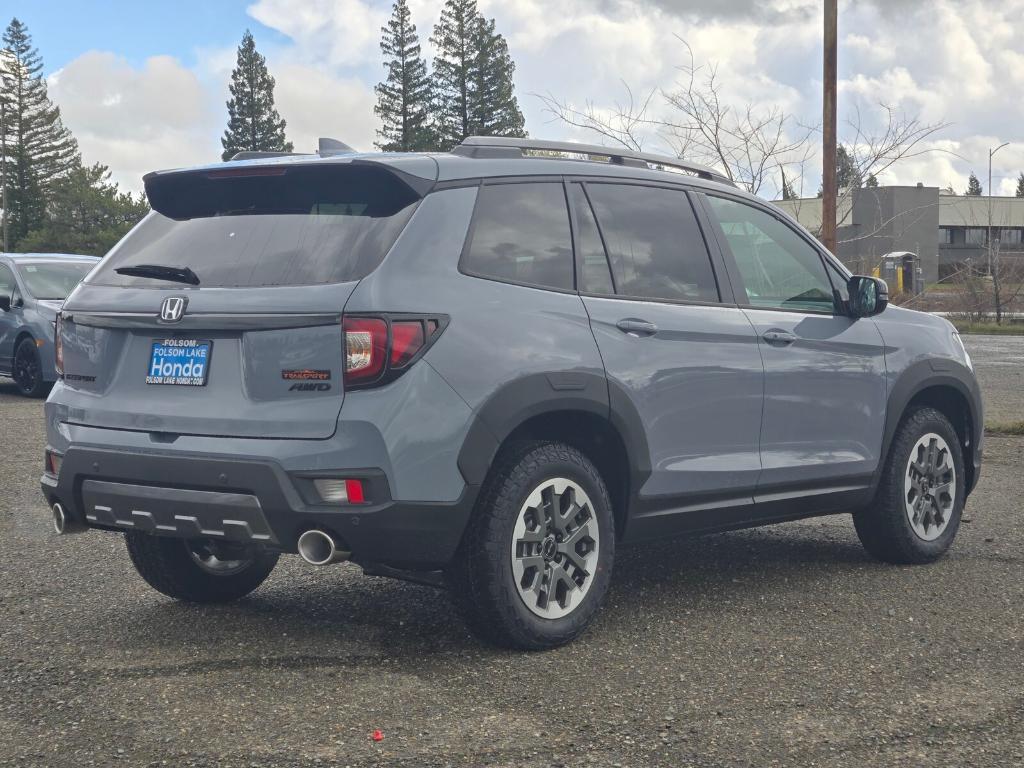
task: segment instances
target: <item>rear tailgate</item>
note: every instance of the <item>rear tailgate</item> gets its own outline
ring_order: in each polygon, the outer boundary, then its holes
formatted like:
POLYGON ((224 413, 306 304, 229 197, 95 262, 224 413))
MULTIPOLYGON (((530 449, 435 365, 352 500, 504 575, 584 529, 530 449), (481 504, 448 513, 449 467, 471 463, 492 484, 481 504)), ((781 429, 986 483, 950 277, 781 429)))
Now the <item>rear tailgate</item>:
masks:
MULTIPOLYGON (((175 434, 281 438, 325 438, 333 435, 344 395, 342 310, 359 280, 380 264, 412 216, 428 181, 374 162, 303 161, 266 164, 236 163, 146 176, 146 190, 155 210, 113 249, 64 304, 61 334, 65 389, 61 396, 70 423, 175 434)), ((425 157, 417 159, 432 169, 436 165, 425 157)))
POLYGON ((344 396, 341 311, 356 282, 329 286, 303 287, 301 301, 296 288, 216 289, 187 291, 124 289, 93 289, 103 291, 117 290, 120 310, 65 309, 62 329, 63 357, 69 422, 94 426, 180 434, 288 438, 326 438, 333 434, 344 396), (201 377, 183 377, 190 383, 164 383, 159 374, 183 372, 154 370, 154 344, 183 347, 202 345, 209 356, 201 377), (158 310, 164 298, 186 297, 190 300, 183 319, 172 326, 159 321, 158 310), (302 311, 279 311, 288 305, 303 305, 302 311), (131 309, 144 304, 149 306, 148 313, 131 309), (238 307, 241 298, 247 308, 238 307))

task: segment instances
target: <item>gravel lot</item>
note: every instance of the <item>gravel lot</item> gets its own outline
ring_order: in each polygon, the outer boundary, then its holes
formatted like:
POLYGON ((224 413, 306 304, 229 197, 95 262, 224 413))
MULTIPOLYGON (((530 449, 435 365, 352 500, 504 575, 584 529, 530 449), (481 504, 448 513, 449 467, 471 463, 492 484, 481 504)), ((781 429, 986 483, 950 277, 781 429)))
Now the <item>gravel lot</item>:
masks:
MULTIPOLYGON (((897 568, 871 562, 860 547, 848 518, 839 517, 622 550, 610 600, 591 632, 573 646, 543 654, 519 654, 482 647, 469 637, 441 591, 363 576, 352 565, 317 570, 286 557, 264 587, 232 607, 182 607, 147 589, 131 568, 120 537, 96 532, 60 539, 50 533, 37 482, 44 443, 40 403, 19 399, 9 383, 0 379, 0 416, 4 445, 0 480, 0 766, 595 766, 1024 766, 1024 574, 1020 499, 1024 497, 1024 438, 989 438, 984 479, 967 506, 969 519, 949 556, 931 567, 897 568), (385 739, 368 738, 379 727, 385 739)), ((968 337, 988 398, 989 416, 1024 418, 1024 338, 968 337)))

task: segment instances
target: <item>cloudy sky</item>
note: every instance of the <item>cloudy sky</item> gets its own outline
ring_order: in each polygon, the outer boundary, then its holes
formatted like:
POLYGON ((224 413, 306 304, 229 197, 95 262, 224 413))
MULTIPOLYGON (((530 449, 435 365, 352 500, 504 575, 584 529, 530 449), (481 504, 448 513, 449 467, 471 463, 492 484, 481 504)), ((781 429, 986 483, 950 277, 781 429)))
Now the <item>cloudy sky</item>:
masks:
MULTIPOLYGON (((276 101, 297 149, 312 150, 319 135, 334 136, 362 149, 372 149, 376 129, 373 87, 383 74, 378 46, 380 30, 390 11, 391 0, 108 0, 102 4, 63 0, 13 0, 13 12, 27 24, 45 61, 52 95, 80 143, 85 159, 110 165, 116 182, 137 191, 145 171, 218 160, 226 113, 227 83, 242 32, 250 27, 277 81, 276 101)), ((531 135, 553 138, 595 139, 552 120, 538 94, 547 94, 574 104, 610 107, 625 98, 624 82, 638 93, 673 86, 686 55, 676 36, 688 41, 699 63, 716 63, 726 98, 738 105, 778 106, 807 126, 821 122, 821 0, 478 0, 484 14, 495 17, 517 64, 517 91, 531 135)), ((924 183, 963 189, 972 169, 985 183, 988 147, 1011 141, 995 158, 993 186, 998 193, 1011 194, 1024 162, 1024 0, 840 0, 840 139, 844 138, 843 122, 858 110, 866 122, 883 102, 927 123, 950 123, 928 143, 934 151, 902 162, 882 179, 883 183, 924 183)), ((408 0, 425 47, 443 0, 408 0)), ((820 162, 808 164, 804 188, 817 191, 820 162)), ((644 149, 665 150, 654 136, 644 149)))

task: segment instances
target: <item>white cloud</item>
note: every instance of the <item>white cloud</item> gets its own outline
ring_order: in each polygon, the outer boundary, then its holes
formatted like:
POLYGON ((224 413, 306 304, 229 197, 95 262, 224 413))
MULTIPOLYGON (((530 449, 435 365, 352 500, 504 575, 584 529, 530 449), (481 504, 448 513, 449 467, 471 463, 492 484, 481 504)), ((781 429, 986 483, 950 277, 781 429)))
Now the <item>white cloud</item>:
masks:
MULTIPOLYGON (((596 137, 551 121, 536 94, 549 94, 578 106, 589 102, 606 111, 625 98, 623 80, 639 95, 658 87, 671 88, 687 53, 676 36, 688 41, 698 63, 716 62, 726 101, 783 109, 810 126, 820 122, 821 24, 820 0, 560 0, 478 0, 481 9, 507 37, 516 66, 517 93, 532 135, 592 140, 596 137)), ((1024 43, 1018 32, 1024 0, 840 0, 840 138, 849 140, 842 123, 856 108, 870 116, 881 102, 927 122, 952 124, 931 141, 936 151, 900 163, 882 181, 965 185, 968 172, 987 173, 987 148, 1008 140, 1015 143, 996 156, 993 169, 997 190, 1010 189, 1024 162, 1024 103, 1011 96, 1024 87, 1024 43)), ((111 53, 85 53, 52 78, 51 90, 88 159, 110 164, 117 179, 138 190, 138 176, 154 168, 216 159, 234 49, 199 49, 194 70, 168 57, 154 57, 137 69, 111 53)), ((333 135, 361 149, 372 149, 376 126, 373 87, 383 74, 378 42, 391 0, 254 0, 247 10, 254 20, 284 35, 285 43, 263 43, 258 26, 253 32, 277 82, 277 104, 297 149, 311 150, 318 135, 333 135)), ((409 0, 427 60, 434 55, 429 39, 444 0, 409 0)), ((819 162, 810 162, 803 187, 816 190, 819 162)))
POLYGON ((141 177, 153 169, 189 165, 216 160, 219 153, 218 135, 210 95, 195 74, 170 57, 159 56, 148 59, 140 70, 112 53, 89 52, 72 61, 49 79, 50 95, 61 108, 64 121, 78 140, 85 163, 102 162, 111 168, 113 179, 127 189, 142 190, 141 177))

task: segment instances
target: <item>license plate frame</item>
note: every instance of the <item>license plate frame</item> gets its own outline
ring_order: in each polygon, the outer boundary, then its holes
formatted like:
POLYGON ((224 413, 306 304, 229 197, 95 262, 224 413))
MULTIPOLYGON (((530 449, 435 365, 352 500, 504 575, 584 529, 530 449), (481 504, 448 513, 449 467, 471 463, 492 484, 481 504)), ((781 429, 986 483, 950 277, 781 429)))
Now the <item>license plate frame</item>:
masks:
POLYGON ((145 383, 149 385, 168 386, 185 386, 202 387, 208 383, 212 353, 213 341, 197 339, 165 339, 152 339, 145 383), (195 376, 196 364, 201 363, 200 374, 195 376))

